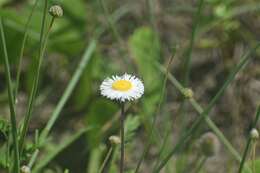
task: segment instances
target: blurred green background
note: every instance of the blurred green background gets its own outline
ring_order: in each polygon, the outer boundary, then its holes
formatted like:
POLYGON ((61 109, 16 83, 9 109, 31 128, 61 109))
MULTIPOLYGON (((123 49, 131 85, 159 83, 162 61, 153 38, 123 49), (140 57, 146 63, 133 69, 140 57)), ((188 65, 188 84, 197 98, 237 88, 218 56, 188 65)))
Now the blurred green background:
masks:
MULTIPOLYGON (((45 125, 71 78, 89 44, 95 41, 95 49, 77 85, 65 106, 48 139, 48 143, 41 152, 39 161, 40 169, 47 173, 62 172, 67 168, 73 173, 96 173, 110 145, 107 137, 119 134, 118 114, 119 107, 116 103, 100 97, 99 86, 104 78, 116 74, 130 73, 139 77, 144 81, 145 89, 145 96, 139 101, 128 105, 126 125, 127 129, 127 146, 126 162, 129 172, 134 169, 146 143, 153 116, 157 114, 156 132, 152 147, 140 171, 146 173, 151 172, 162 138, 169 132, 169 139, 166 143, 166 150, 172 147, 180 135, 190 126, 197 114, 189 105, 183 104, 184 98, 174 86, 168 82, 160 111, 156 111, 160 98, 164 76, 156 64, 167 65, 169 59, 175 52, 175 57, 170 67, 170 72, 185 85, 193 89, 195 98, 205 107, 223 83, 231 69, 235 65, 246 50, 254 45, 260 38, 260 2, 256 0, 205 0, 202 12, 198 22, 193 49, 189 49, 192 28, 194 24, 198 2, 191 0, 103 0, 103 5, 101 0, 50 0, 48 5, 57 4, 61 5, 64 11, 64 16, 56 20, 51 31, 42 70, 35 108, 30 126, 25 158, 32 155, 31 147, 36 129, 41 130, 45 125), (186 58, 191 50, 191 72, 189 82, 185 82, 186 58), (79 132, 74 141, 70 138, 79 132), (81 134, 80 130, 88 128, 86 132, 81 134)), ((260 60, 259 51, 254 54, 257 58, 246 67, 237 77, 211 112, 210 116, 238 151, 242 152, 246 139, 260 96, 260 60)), ((32 9, 34 1, 30 0, 0 0, 0 15, 3 17, 12 75, 14 79, 17 71, 18 60, 26 21, 32 9)), ((21 83, 18 98, 18 120, 21 121, 25 113, 33 78, 35 74, 35 65, 38 51, 43 4, 41 0, 37 6, 31 22, 22 65, 21 83)), ((3 51, 1 46, 0 53, 0 106, 1 133, 0 144, 4 147, 6 139, 3 126, 8 125, 9 117, 7 88, 3 60, 3 51)), ((234 172, 238 165, 226 150, 221 146, 219 153, 205 165, 204 173, 234 172)), ((192 145, 202 133, 210 130, 205 123, 196 134, 191 144, 183 154, 175 156, 164 171, 169 173, 182 172, 193 158, 192 145)), ((118 157, 115 150, 110 169, 105 170, 110 173, 117 172, 118 157)), ((4 167, 5 159, 0 149, 0 167, 4 167)))

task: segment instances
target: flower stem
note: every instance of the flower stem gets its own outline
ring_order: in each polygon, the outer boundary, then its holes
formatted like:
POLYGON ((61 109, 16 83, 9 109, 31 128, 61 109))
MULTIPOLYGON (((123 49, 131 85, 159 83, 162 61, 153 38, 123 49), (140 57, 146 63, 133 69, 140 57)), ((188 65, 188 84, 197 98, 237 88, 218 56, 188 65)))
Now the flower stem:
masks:
POLYGON ((253 141, 252 146, 252 158, 251 156, 252 162, 252 173, 256 173, 255 166, 255 160, 256 146, 257 142, 255 141, 253 141))
POLYGON ((124 103, 122 103, 121 106, 121 112, 120 123, 120 127, 121 143, 121 151, 120 166, 120 173, 123 173, 124 171, 124 151, 125 153, 124 148, 124 124, 125 114, 124 107, 124 103))

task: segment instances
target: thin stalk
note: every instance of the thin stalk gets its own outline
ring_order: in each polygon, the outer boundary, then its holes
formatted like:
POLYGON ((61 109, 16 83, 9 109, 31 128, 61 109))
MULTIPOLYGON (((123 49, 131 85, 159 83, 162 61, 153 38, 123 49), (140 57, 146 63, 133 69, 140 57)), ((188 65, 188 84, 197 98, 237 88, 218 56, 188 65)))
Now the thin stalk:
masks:
POLYGON ((165 137, 163 139, 162 145, 161 145, 159 153, 155 164, 154 169, 157 168, 160 162, 159 163, 160 159, 161 157, 162 159, 164 149, 166 146, 169 136, 170 136, 171 128, 169 128, 166 133, 165 137))
POLYGON ((31 169, 32 168, 36 160, 39 153, 39 149, 36 149, 31 158, 28 165, 31 169))
POLYGON ((17 96, 19 88, 20 78, 21 72, 22 60, 23 58, 25 45, 28 37, 29 25, 31 20, 36 7, 39 1, 40 0, 35 0, 35 2, 29 16, 25 26, 24 32, 24 36, 22 42, 22 44, 19 57, 19 61, 18 68, 16 76, 16 86, 14 96, 16 100, 17 96))
POLYGON ((61 98, 54 110, 52 114, 50 119, 48 120, 47 124, 43 130, 40 135, 39 142, 41 146, 44 141, 45 141, 51 130, 54 124, 58 118, 68 99, 71 95, 82 74, 92 55, 95 49, 97 44, 96 40, 92 40, 90 43, 79 64, 76 71, 74 73, 72 77, 61 98))
POLYGON ((135 173, 139 173, 138 172, 144 159, 147 155, 150 149, 152 143, 152 139, 154 131, 157 118, 157 114, 159 114, 161 109, 161 105, 164 97, 166 85, 167 85, 168 75, 170 71, 171 64, 175 56, 176 50, 174 50, 174 52, 172 56, 171 56, 167 65, 166 70, 165 77, 163 83, 159 101, 157 108, 156 113, 153 118, 152 122, 151 131, 149 132, 148 139, 148 143, 147 143, 143 152, 140 159, 139 160, 135 170, 135 173))
MULTIPOLYGON (((250 146, 252 141, 252 138, 250 137, 248 137, 246 146, 244 151, 243 154, 241 161, 239 166, 238 173, 241 173, 243 169, 243 167, 245 163, 246 158, 249 151, 250 146)), ((255 120, 253 122, 252 128, 255 128, 259 120, 260 114, 260 106, 258 106, 256 113, 255 120)))
POLYGON ((255 162, 256 146, 257 142, 255 141, 253 141, 252 148, 252 158, 251 156, 252 160, 252 173, 256 173, 255 162))
POLYGON ((200 172, 202 169, 207 159, 207 157, 203 156, 200 160, 196 168, 195 169, 194 173, 200 173, 200 172))
MULTIPOLYGON (((32 114, 33 107, 34 105, 38 87, 42 63, 43 61, 43 59, 47 45, 47 43, 50 32, 51 29, 55 19, 55 17, 52 17, 49 27, 46 34, 45 38, 40 46, 39 55, 38 61, 36 74, 34 78, 32 89, 30 94, 29 103, 27 111, 25 118, 23 122, 22 129, 20 137, 20 141, 19 145, 20 149, 20 153, 22 153, 23 149, 24 141, 28 130, 29 124, 32 114)), ((45 12, 44 16, 46 15, 47 11, 47 0, 45 1, 45 5, 44 12, 45 12)), ((43 17, 43 23, 45 23, 46 17, 43 17)), ((42 24, 42 31, 44 27, 44 24, 42 24)), ((40 34, 43 35, 43 34, 44 33, 40 34)))
POLYGON ((121 106, 121 112, 120 123, 120 127, 121 143, 121 150, 120 148, 121 153, 119 154, 121 154, 120 163, 120 173, 124 173, 124 157, 125 153, 124 146, 125 141, 124 136, 124 130, 125 132, 124 128, 125 112, 124 107, 124 103, 122 103, 121 106))
POLYGON ((15 105, 13 91, 11 76, 9 61, 6 45, 4 30, 2 21, 2 17, 0 17, 0 29, 3 49, 4 53, 4 57, 5 71, 7 81, 8 89, 8 97, 10 113, 11 125, 11 131, 13 140, 14 152, 14 163, 13 172, 15 173, 19 173, 20 167, 19 149, 18 144, 18 138, 17 131, 16 118, 15 105))
POLYGON ((191 57, 194 44, 196 33, 199 23, 202 9, 204 2, 204 0, 200 0, 199 3, 195 16, 195 18, 191 33, 191 37, 188 49, 187 48, 187 53, 184 65, 184 86, 186 87, 188 84, 190 75, 191 67, 191 57))
POLYGON ((98 173, 102 173, 111 155, 113 150, 113 149, 112 145, 109 149, 108 153, 107 153, 105 158, 98 172, 98 173))
MULTIPOLYGON (((176 145, 163 160, 158 167, 154 172, 157 173, 161 172, 160 171, 166 164, 177 151, 183 147, 185 143, 189 141, 189 140, 192 135, 197 129, 203 120, 207 118, 209 113, 215 104, 223 94, 226 89, 229 85, 234 79, 236 75, 248 62, 251 57, 252 53, 260 46, 260 44, 257 44, 257 45, 246 53, 242 58, 238 64, 239 65, 236 65, 228 77, 223 85, 216 94, 211 100, 209 104, 206 108, 195 121, 190 128, 181 138, 177 143, 176 145)), ((239 161, 242 159, 238 155, 234 157, 239 161)), ((220 137, 221 142, 223 142, 224 136, 224 135, 220 137)), ((225 143, 223 144, 229 143, 228 141, 224 141, 225 143)), ((178 87, 180 87, 181 88, 179 84, 178 87)), ((217 129, 213 129, 211 130, 215 130, 217 129)))

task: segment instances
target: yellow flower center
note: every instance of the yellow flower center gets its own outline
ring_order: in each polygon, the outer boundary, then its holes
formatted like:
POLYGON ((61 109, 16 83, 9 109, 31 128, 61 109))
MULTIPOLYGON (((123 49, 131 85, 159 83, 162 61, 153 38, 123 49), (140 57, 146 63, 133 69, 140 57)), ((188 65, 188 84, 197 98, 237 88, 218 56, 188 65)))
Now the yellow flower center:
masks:
POLYGON ((132 83, 126 80, 117 80, 119 81, 115 81, 112 85, 112 87, 114 90, 123 91, 127 91, 131 89, 132 87, 132 83))

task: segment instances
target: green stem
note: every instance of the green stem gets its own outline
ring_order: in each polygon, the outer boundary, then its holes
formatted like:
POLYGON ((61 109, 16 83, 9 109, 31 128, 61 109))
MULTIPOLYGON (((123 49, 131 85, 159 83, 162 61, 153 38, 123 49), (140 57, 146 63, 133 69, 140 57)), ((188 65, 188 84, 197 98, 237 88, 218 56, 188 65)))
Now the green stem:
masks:
POLYGON ((28 165, 31 169, 32 168, 36 160, 39 153, 39 149, 36 149, 31 158, 28 165))
POLYGON ((256 146, 257 142, 255 141, 253 141, 252 148, 252 173, 256 173, 255 162, 256 146))
POLYGON ((48 0, 45 0, 44 12, 43 16, 41 32, 40 43, 39 56, 37 65, 36 74, 34 78, 33 83, 32 89, 30 94, 28 107, 26 115, 22 125, 22 129, 20 137, 19 144, 20 153, 24 152, 23 151, 24 139, 25 141, 26 134, 28 130, 30 120, 32 115, 32 111, 34 106, 37 90, 38 88, 40 75, 43 59, 47 45, 48 38, 55 18, 53 17, 50 24, 46 34, 45 39, 43 39, 43 36, 46 17, 47 12, 48 0))
POLYGON ((111 155, 113 150, 113 149, 112 145, 109 149, 109 150, 100 168, 98 172, 98 173, 102 173, 102 172, 104 169, 107 163, 109 158, 110 158, 111 155))
MULTIPOLYGON (((241 161, 239 166, 238 173, 241 173, 243 169, 243 167, 245 163, 246 158, 248 154, 249 150, 252 140, 252 138, 250 137, 248 137, 246 146, 244 151, 243 154, 241 161)), ((252 126, 252 129, 255 128, 259 120, 260 114, 260 106, 258 106, 256 113, 255 119, 252 126)))
POLYGON ((19 173, 20 167, 19 149, 18 144, 18 137, 17 133, 16 116, 14 99, 12 83, 10 69, 9 60, 7 51, 5 38, 3 25, 2 21, 2 17, 0 17, 0 29, 3 48, 4 53, 4 57, 5 71, 7 81, 8 89, 9 107, 10 111, 11 127, 14 149, 14 163, 13 172, 15 173, 19 173))
POLYGON ((24 36, 22 42, 22 44, 20 52, 18 68, 16 76, 16 86, 14 96, 16 98, 18 93, 20 80, 21 71, 22 61, 24 53, 25 44, 28 36, 29 26, 29 24, 31 20, 36 7, 39 1, 40 0, 35 0, 35 3, 34 4, 31 12, 26 23, 24 31, 24 36))
POLYGON ((124 173, 124 158, 125 154, 124 145, 125 140, 124 137, 124 130, 125 132, 124 128, 125 112, 124 107, 124 103, 122 103, 121 108, 120 126, 121 143, 121 150, 119 151, 121 151, 120 155, 121 153, 120 162, 120 173, 124 173))
POLYGON ((201 12, 203 8, 204 0, 200 0, 199 3, 195 16, 195 18, 191 33, 191 37, 188 49, 187 50, 187 55, 184 64, 184 68, 185 72, 184 77, 184 86, 187 87, 189 80, 191 68, 191 57, 194 44, 195 40, 196 33, 199 23, 200 19, 201 21, 200 15, 201 17, 201 12))
MULTIPOLYGON (((176 145, 163 160, 158 167, 154 172, 159 173, 161 169, 162 169, 175 153, 183 147, 186 142, 188 142, 194 131, 196 131, 199 126, 204 119, 206 120, 210 111, 213 107, 215 104, 223 94, 226 89, 233 80, 238 72, 241 70, 251 57, 251 55, 260 45, 260 44, 257 44, 254 48, 249 51, 244 55, 239 63, 234 68, 223 85, 212 99, 207 107, 200 115, 195 121, 190 128, 181 138, 177 143, 176 145)), ((225 144, 226 147, 226 144, 229 144, 228 140, 226 140, 224 136, 221 132, 220 130, 216 131, 217 127, 215 126, 212 130, 222 135, 218 138, 225 144)), ((183 88, 179 82, 174 78, 175 79, 174 81, 176 85, 177 83, 176 87, 181 90, 182 94, 183 92, 183 88)), ((241 157, 237 154, 233 153, 233 149, 231 154, 235 154, 234 157, 239 161, 241 161, 241 157)), ((228 147, 228 150, 231 145, 231 143, 228 147)), ((213 123, 211 120, 212 124, 209 126, 211 127, 213 123)), ((205 122, 208 124, 208 121, 205 122)))
POLYGON ((40 135, 39 142, 41 146, 44 141, 45 141, 48 135, 54 124, 58 118, 68 99, 71 95, 74 89, 80 78, 80 77, 89 61, 97 45, 96 40, 92 40, 89 45, 81 60, 78 65, 77 69, 73 75, 73 76, 65 90, 60 100, 54 110, 52 114, 50 119, 48 120, 47 124, 43 130, 40 135))

